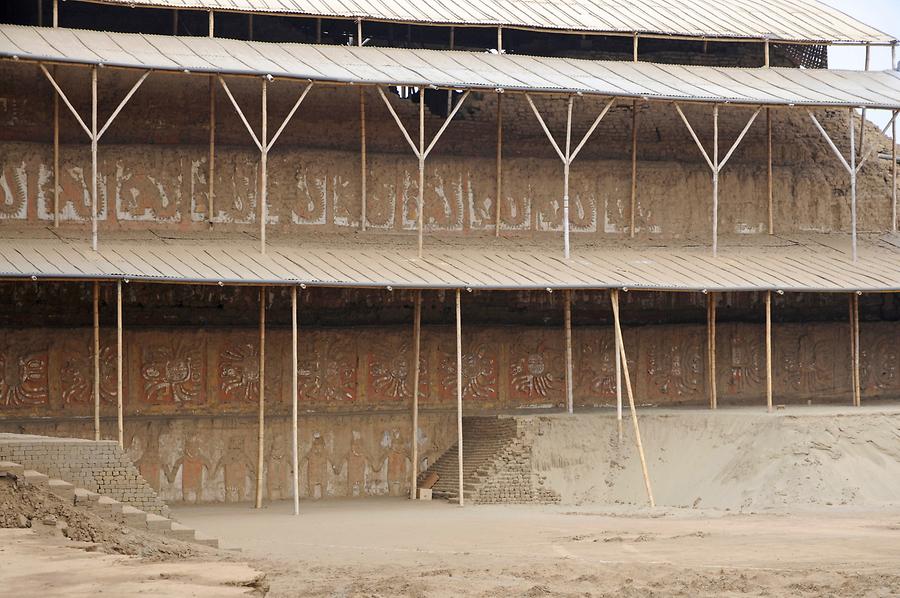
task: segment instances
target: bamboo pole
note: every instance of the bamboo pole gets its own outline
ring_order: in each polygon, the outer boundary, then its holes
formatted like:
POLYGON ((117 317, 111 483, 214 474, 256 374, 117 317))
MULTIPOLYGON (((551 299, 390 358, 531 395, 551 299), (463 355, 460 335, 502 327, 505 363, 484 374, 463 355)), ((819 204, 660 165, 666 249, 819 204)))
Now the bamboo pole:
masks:
POLYGON ((621 361, 619 357, 621 351, 619 334, 614 334, 615 365, 616 393, 616 408, 618 435, 619 443, 623 438, 623 407, 622 384, 622 376, 621 361))
POLYGON ((573 362, 572 339, 572 291, 567 289, 564 298, 564 320, 566 351, 566 360, 565 364, 566 368, 566 404, 568 413, 572 415, 574 410, 573 401, 573 362))
POLYGON ((854 298, 852 293, 849 298, 848 305, 849 315, 848 319, 850 335, 850 349, 851 371, 851 405, 856 406, 856 379, 857 371, 855 367, 856 344, 855 325, 854 318, 855 314, 854 309, 854 298))
MULTIPOLYGON (((634 100, 632 106, 632 135, 631 158, 631 191, 630 214, 630 225, 629 229, 631 239, 635 236, 636 199, 637 197, 637 162, 638 122, 638 101, 634 100)), ((638 40, 636 35, 635 40, 638 40)))
POLYGON ((774 205, 773 168, 773 154, 772 127, 771 108, 766 108, 767 140, 767 179, 768 201, 768 231, 769 235, 774 235, 774 220, 773 209, 774 205))
POLYGON ((715 165, 713 172, 713 188, 712 225, 713 235, 712 244, 713 256, 717 256, 718 217, 718 194, 720 167, 718 156, 719 152, 719 127, 718 118, 719 108, 718 104, 714 104, 713 119, 713 162, 715 165))
POLYGON ((91 199, 92 213, 91 218, 92 240, 92 250, 98 251, 98 234, 97 230, 98 208, 97 178, 98 162, 98 137, 97 133, 98 99, 97 89, 98 81, 98 67, 94 65, 91 69, 91 112, 92 116, 91 125, 91 143, 92 171, 91 186, 92 190, 91 199))
POLYGON ((461 291, 457 288, 456 293, 456 381, 457 406, 458 458, 458 482, 459 504, 462 508, 464 504, 463 463, 463 439, 462 406, 463 391, 462 386, 462 350, 461 327, 461 291))
POLYGON ((773 377, 772 373, 773 369, 772 365, 773 361, 772 354, 772 340, 771 291, 767 291, 765 297, 765 323, 766 345, 766 384, 767 412, 771 413, 773 410, 773 377))
POLYGON ((424 126, 424 103, 425 91, 424 87, 420 87, 419 92, 419 138, 418 191, 417 213, 418 227, 418 257, 423 258, 424 199, 424 177, 425 155, 424 126))
MULTIPOLYGON (((860 122, 859 143, 858 151, 860 156, 864 155, 864 150, 866 114, 867 114, 866 108, 862 109, 860 122)), ((865 44, 865 58, 864 71, 870 71, 871 44, 865 44)))
POLYGON ((57 29, 59 20, 58 18, 59 14, 58 5, 58 0, 53 0, 52 7, 52 26, 57 29))
POLYGON ((716 297, 714 292, 708 293, 707 310, 708 353, 709 398, 709 403, 710 409, 717 409, 716 350, 716 297))
MULTIPOLYGON (((209 165, 208 172, 209 182, 208 187, 209 191, 208 200, 208 222, 211 226, 214 222, 215 168, 215 137, 216 115, 216 89, 214 77, 209 77, 209 111, 210 115, 209 134, 209 165)), ((210 11, 210 27, 212 27, 212 11, 210 11)))
POLYGON ((569 259, 570 255, 570 237, 569 214, 569 181, 571 158, 571 139, 572 115, 574 96, 570 95, 568 99, 567 117, 566 140, 564 170, 563 220, 564 240, 564 255, 565 259, 569 259))
POLYGON ((897 163, 898 159, 897 152, 898 141, 897 136, 897 126, 896 122, 900 111, 894 110, 894 119, 892 123, 892 143, 891 148, 892 170, 892 232, 897 232, 897 200, 898 192, 897 188, 898 180, 898 170, 897 163))
POLYGON ((770 56, 770 43, 768 39, 764 39, 764 67, 768 69, 771 65, 770 56))
POLYGON ((209 9, 208 14, 208 37, 214 37, 214 11, 209 9))
POLYGON ((849 167, 851 190, 851 213, 852 235, 852 258, 853 262, 857 262, 857 179, 856 158, 854 121, 854 108, 850 107, 849 112, 850 160, 849 167))
MULTIPOLYGON (((59 95, 54 92, 53 117, 53 162, 54 184, 53 195, 54 217, 54 228, 58 228, 60 223, 59 190, 60 179, 59 174, 59 161, 60 154, 59 149, 59 95)), ((56 68, 54 65, 53 70, 54 77, 56 73, 56 68)))
POLYGON ((502 144, 503 140, 502 131, 502 93, 497 93, 497 112, 496 135, 496 209, 495 232, 496 237, 500 237, 501 217, 501 208, 503 192, 502 189, 502 144))
POLYGON ((124 399, 123 392, 123 294, 122 281, 118 279, 117 284, 117 390, 117 422, 118 440, 120 447, 124 449, 124 437, 123 404, 124 399))
POLYGON ((642 468, 643 477, 650 507, 655 507, 651 484, 641 438, 627 360, 622 335, 619 311, 619 289, 613 289, 611 293, 611 300, 614 319, 615 333, 618 341, 619 351, 618 359, 620 360, 624 375, 625 385, 628 398, 636 445, 638 450, 642 468))
POLYGON ((100 343, 99 320, 99 283, 94 280, 93 287, 93 388, 94 410, 94 437, 95 441, 100 441, 100 343))
POLYGON ((298 336, 297 287, 292 285, 291 290, 292 343, 292 374, 291 379, 292 423, 292 480, 293 512, 295 516, 299 514, 299 459, 298 436, 298 336))
POLYGON ((859 313, 859 294, 855 293, 851 296, 851 300, 852 346, 853 351, 852 356, 853 381, 854 385, 853 390, 853 404, 858 407, 861 406, 861 387, 860 364, 860 336, 859 313))
POLYGON ((264 255, 266 252, 266 231, 267 209, 267 157, 268 153, 267 122, 267 89, 268 79, 263 76, 262 81, 261 112, 261 155, 260 160, 261 174, 260 178, 261 184, 259 205, 260 223, 260 252, 264 255))
POLYGON ((413 378, 412 401, 412 424, 411 445, 412 463, 410 499, 415 500, 417 496, 418 458, 418 422, 419 408, 418 401, 420 374, 421 325, 421 291, 417 290, 415 298, 413 334, 414 338, 413 349, 413 378))
POLYGON ((633 40, 633 62, 637 63, 639 61, 638 57, 639 53, 639 35, 634 33, 633 40))
POLYGON ((261 286, 259 297, 259 335, 258 368, 258 400, 259 404, 258 415, 258 455, 256 477, 256 485, 255 508, 259 510, 262 506, 263 490, 264 452, 265 432, 264 428, 265 406, 265 337, 266 315, 266 288, 261 286))
POLYGON ((360 169, 361 185, 360 190, 361 196, 361 209, 360 230, 365 232, 367 224, 367 154, 366 131, 365 92, 364 88, 360 88, 359 93, 360 121, 360 146, 361 152, 360 169))

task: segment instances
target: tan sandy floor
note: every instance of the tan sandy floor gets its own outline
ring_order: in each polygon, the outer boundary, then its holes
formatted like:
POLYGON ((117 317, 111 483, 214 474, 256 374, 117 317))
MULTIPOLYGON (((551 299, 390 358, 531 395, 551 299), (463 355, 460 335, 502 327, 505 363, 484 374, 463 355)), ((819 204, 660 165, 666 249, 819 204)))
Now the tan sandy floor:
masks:
POLYGON ((860 509, 837 507, 753 514, 671 509, 648 510, 547 506, 458 506, 440 502, 411 502, 401 499, 304 501, 300 518, 290 515, 290 502, 273 503, 257 513, 247 506, 180 507, 175 512, 185 523, 222 538, 226 545, 243 547, 243 555, 268 572, 273 596, 495 596, 499 595, 656 596, 889 596, 900 595, 900 508, 860 509))

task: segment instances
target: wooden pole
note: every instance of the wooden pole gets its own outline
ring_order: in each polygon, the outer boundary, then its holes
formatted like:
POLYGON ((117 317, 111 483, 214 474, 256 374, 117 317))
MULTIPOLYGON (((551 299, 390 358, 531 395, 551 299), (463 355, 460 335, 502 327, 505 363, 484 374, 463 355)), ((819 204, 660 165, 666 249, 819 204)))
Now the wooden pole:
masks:
POLYGON ((892 232, 897 232, 897 197, 898 193, 897 186, 898 182, 897 177, 898 172, 897 161, 898 160, 897 151, 898 142, 897 135, 897 119, 900 111, 894 110, 894 119, 892 123, 892 143, 891 148, 892 170, 892 232))
POLYGON ((713 237, 712 241, 713 257, 717 255, 718 208, 718 191, 720 166, 718 157, 719 151, 719 147, 718 118, 719 108, 718 104, 714 104, 713 127, 713 163, 715 166, 713 170, 713 188, 712 225, 712 233, 713 237))
MULTIPOLYGON (((60 223, 59 190, 60 179, 59 174, 59 154, 59 95, 54 92, 53 103, 53 174, 53 195, 54 217, 54 227, 58 228, 60 223)), ((53 69, 54 77, 56 73, 56 68, 54 65, 53 69)))
POLYGON ((53 0, 52 7, 52 26, 57 29, 59 20, 58 17, 59 13, 58 8, 58 0, 53 0))
POLYGON ((849 313, 850 345, 851 371, 851 403, 854 407, 856 404, 856 379, 857 371, 855 365, 856 346, 855 323, 854 297, 851 293, 848 303, 849 313))
POLYGON ((764 42, 764 67, 769 68, 771 64, 770 57, 770 43, 767 38, 764 42))
POLYGON ((321 45, 322 41, 322 19, 317 17, 316 22, 316 43, 321 45))
POLYGON ((97 229, 98 225, 97 221, 98 217, 98 195, 97 191, 98 177, 98 137, 97 133, 98 97, 97 91, 98 67, 94 65, 91 69, 91 95, 92 99, 91 108, 92 117, 91 140, 92 170, 92 176, 91 180, 92 190, 91 200, 92 208, 91 224, 92 230, 92 250, 98 251, 98 236, 97 229))
POLYGON ((633 39, 633 62, 638 62, 639 44, 639 38, 638 34, 634 34, 633 39))
POLYGON ((710 409, 717 409, 716 350, 716 296, 714 292, 708 293, 707 312, 708 352, 709 402, 710 409))
POLYGON ((765 297, 765 323, 766 345, 766 386, 767 410, 770 414, 773 410, 773 384, 772 365, 773 361, 772 354, 772 340, 771 291, 767 291, 765 297))
POLYGON ((854 122, 854 108, 850 108, 849 111, 850 160, 849 169, 851 188, 851 214, 852 236, 852 261, 857 262, 857 181, 856 158, 854 122))
POLYGON ((572 291, 567 289, 564 298, 564 319, 566 350, 565 356, 566 360, 565 364, 566 368, 566 398, 567 412, 572 415, 574 410, 573 403, 573 362, 572 339, 572 316, 571 312, 572 304, 572 291))
POLYGON ((248 15, 248 40, 252 41, 254 38, 254 22, 253 15, 252 13, 248 15))
POLYGON ((503 30, 502 26, 498 26, 497 31, 497 50, 498 54, 503 53, 503 30))
POLYGON ((258 455, 256 477, 256 486, 255 509, 262 508, 263 489, 264 451, 265 433, 264 427, 265 407, 265 349, 266 293, 265 287, 261 287, 259 297, 259 324, 258 399, 259 403, 258 416, 258 455))
POLYGON ((496 134, 496 209, 495 232, 496 237, 500 237, 501 215, 501 207, 503 194, 502 187, 502 144, 503 140, 502 129, 502 94, 497 92, 497 111, 496 134))
POLYGON ((622 335, 619 313, 619 289, 613 289, 611 296, 615 330, 619 348, 619 353, 618 357, 624 374, 625 385, 629 403, 636 443, 641 463, 644 482, 650 506, 655 507, 654 499, 640 433, 633 393, 622 335))
POLYGON ((208 37, 214 37, 214 11, 209 9, 208 14, 208 37))
POLYGON ((569 204, 569 179, 571 159, 571 139, 572 115, 574 96, 570 95, 568 99, 566 139, 566 145, 564 167, 564 184, 563 207, 564 254, 565 259, 569 259, 570 255, 569 204))
POLYGON ((614 334, 615 366, 616 388, 616 404, 618 435, 619 442, 621 442, 623 437, 623 407, 622 384, 622 376, 621 361, 619 357, 621 351, 619 334, 614 334))
POLYGON ((456 361, 457 361, 456 374, 457 411, 458 453, 458 482, 459 504, 462 508, 464 504, 463 461, 463 436, 462 413, 462 399, 463 395, 462 382, 462 350, 461 327, 461 291, 457 288, 456 293, 456 361))
POLYGON ((292 368, 291 385, 292 415, 292 483, 293 509, 294 515, 299 515, 299 460, 298 437, 298 338, 297 287, 292 285, 291 290, 292 343, 292 368))
POLYGON ((421 325, 421 291, 417 289, 415 298, 413 333, 414 337, 413 350, 413 378, 412 401, 412 424, 411 445, 412 463, 410 499, 415 500, 417 496, 418 460, 418 422, 419 408, 418 401, 420 374, 421 325))
POLYGON ((172 27, 173 35, 178 35, 178 10, 173 8, 172 13, 172 27))
POLYGON ((261 117, 262 115, 261 134, 261 155, 260 162, 261 168, 260 201, 259 199, 260 207, 259 211, 260 217, 260 253, 266 254, 266 231, 267 209, 267 156, 268 152, 267 121, 267 89, 268 79, 263 76, 262 81, 261 117))
POLYGON ((423 258, 424 201, 424 177, 425 155, 424 126, 424 104, 425 88, 420 86, 419 93, 419 133, 418 198, 417 208, 418 212, 418 257, 423 258))
POLYGON ((100 441, 100 343, 99 320, 99 283, 94 280, 93 287, 93 388, 94 410, 94 437, 95 441, 100 441))
MULTIPOLYGON (((866 115, 867 113, 866 108, 863 107, 860 121, 859 144, 858 152, 861 157, 864 153, 864 148, 866 115)), ((870 71, 871 44, 865 44, 865 60, 864 71, 870 71)))
POLYGON ((124 399, 123 392, 123 293, 122 282, 120 279, 117 283, 117 390, 117 420, 118 440, 120 447, 124 449, 124 437, 123 404, 124 399))
POLYGON ((853 404, 858 407, 861 406, 861 387, 860 364, 860 335, 859 312, 859 294, 855 293, 851 297, 852 321, 852 344, 853 352, 852 356, 853 362, 852 366, 853 370, 853 380, 854 384, 853 393, 853 404))
MULTIPOLYGON (((215 137, 216 115, 216 89, 214 77, 209 77, 209 111, 210 115, 209 134, 209 165, 208 172, 209 182, 208 187, 209 191, 208 200, 208 222, 211 226, 214 222, 215 168, 215 137)), ((212 11, 210 11, 210 29, 212 26, 212 11)))
POLYGON ((630 215, 630 225, 629 229, 631 239, 635 236, 636 201, 637 193, 637 158, 638 126, 638 100, 633 100, 632 121, 631 170, 631 192, 630 215))
POLYGON ((359 93, 360 121, 360 147, 361 151, 360 168, 361 185, 360 189, 361 195, 361 211, 360 230, 365 232, 367 224, 367 153, 366 130, 365 92, 364 88, 360 88, 359 93))
POLYGON ((774 219, 773 210, 774 206, 773 167, 773 154, 772 127, 771 108, 766 108, 767 140, 767 175, 768 197, 768 234, 774 235, 774 219))

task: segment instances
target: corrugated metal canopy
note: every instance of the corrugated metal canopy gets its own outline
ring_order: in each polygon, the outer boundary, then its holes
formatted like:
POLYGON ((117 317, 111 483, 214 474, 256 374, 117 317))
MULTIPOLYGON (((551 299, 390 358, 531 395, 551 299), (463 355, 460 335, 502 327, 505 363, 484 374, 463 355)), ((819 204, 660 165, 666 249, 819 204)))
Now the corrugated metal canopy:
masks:
POLYGON ((99 252, 93 252, 88 241, 62 239, 49 233, 42 238, 12 237, 0 239, 0 279, 126 279, 164 282, 218 284, 304 284, 312 286, 386 288, 559 289, 591 289, 618 288, 697 291, 779 290, 801 292, 900 291, 900 250, 888 241, 868 239, 861 244, 857 263, 850 262, 847 235, 819 235, 815 237, 748 237, 722 245, 715 259, 705 247, 690 246, 649 247, 623 242, 597 247, 578 247, 570 260, 564 260, 557 246, 474 239, 434 241, 420 260, 408 237, 390 240, 367 239, 351 240, 344 236, 303 243, 274 242, 262 256, 255 241, 236 236, 202 240, 186 238, 163 240, 147 232, 130 238, 101 239, 99 252))
POLYGON ((782 68, 726 68, 538 57, 468 52, 254 42, 214 38, 162 36, 4 25, 0 25, 0 57, 13 57, 17 59, 203 73, 271 75, 278 77, 337 83, 427 86, 450 88, 594 94, 618 97, 765 105, 853 106, 890 109, 900 108, 900 72, 829 71, 782 68))
POLYGON ((535 1, 513 0, 394 0, 387 2, 372 0, 214 0, 86 0, 99 3, 134 6, 232 11, 254 13, 288 14, 330 18, 359 18, 378 21, 448 25, 491 26, 616 34, 659 34, 702 38, 757 39, 822 42, 890 42, 890 36, 816 0, 547 0, 535 1))

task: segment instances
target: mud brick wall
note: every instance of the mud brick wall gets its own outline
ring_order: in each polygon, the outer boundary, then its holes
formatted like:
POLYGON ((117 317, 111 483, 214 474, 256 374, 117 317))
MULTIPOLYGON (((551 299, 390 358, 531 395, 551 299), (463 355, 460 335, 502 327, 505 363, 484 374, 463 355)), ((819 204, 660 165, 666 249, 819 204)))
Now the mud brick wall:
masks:
MULTIPOLYGON (((99 223, 101 232, 153 228, 201 232, 208 230, 208 78, 154 73, 103 138, 100 146, 99 223)), ((269 225, 274 233, 348 232, 360 227, 361 191, 358 89, 315 86, 269 156, 269 225)), ((637 229, 642 234, 667 238, 708 237, 711 226, 711 179, 707 165, 671 104, 639 104, 637 229)), ((52 219, 52 88, 32 65, 1 64, 0 81, 0 227, 46 226, 52 219)), ((425 222, 430 234, 480 234, 492 229, 497 201, 494 159, 497 93, 473 93, 430 156, 426 167, 425 222)), ((775 219, 781 232, 849 230, 849 180, 803 110, 773 109, 775 219)), ((561 231, 562 167, 522 95, 508 93, 503 100, 504 150, 501 228, 512 236, 561 231)), ((623 235, 629 223, 631 108, 629 101, 611 110, 572 167, 572 231, 585 238, 623 235)), ((377 94, 367 89, 367 225, 372 234, 413 231, 416 223, 417 162, 377 94)), ((258 153, 226 98, 219 93, 218 106, 214 222, 218 232, 257 230, 258 153)), ((723 172, 720 189, 720 232, 725 234, 765 233, 767 197, 765 116, 759 118, 723 172)), ((85 230, 90 217, 90 152, 82 131, 63 107, 61 136, 60 209, 64 229, 85 230)), ((862 171, 859 186, 860 230, 890 230, 890 179, 887 161, 869 160, 862 171)), ((127 91, 134 76, 107 69, 101 75, 101 113, 107 113, 127 91)), ((89 86, 85 69, 60 68, 59 79, 77 107, 89 106, 89 86)), ((742 129, 753 110, 728 106, 720 112, 721 142, 727 147, 742 129)), ((535 99, 552 132, 565 132, 566 99, 549 94, 535 99)), ((300 89, 293 83, 277 82, 270 89, 270 115, 286 114, 300 89)), ((578 98, 572 132, 578 140, 604 104, 597 98, 578 98)), ((706 147, 712 146, 712 108, 686 105, 686 113, 706 147)), ((231 86, 248 115, 259 114, 259 91, 255 81, 235 80, 231 86)), ((847 111, 821 111, 819 117, 842 149, 847 145, 847 111)), ((391 94, 391 103, 410 128, 416 121, 417 105, 391 94)), ((871 124, 865 138, 887 153, 890 144, 871 124)), ((443 115, 427 113, 426 136, 429 140, 443 122, 443 115)))
POLYGON ((0 434, 0 460, 12 461, 34 470, 115 499, 148 512, 164 515, 168 508, 141 475, 130 459, 115 441, 92 441, 69 438, 56 438, 30 435, 0 434))

